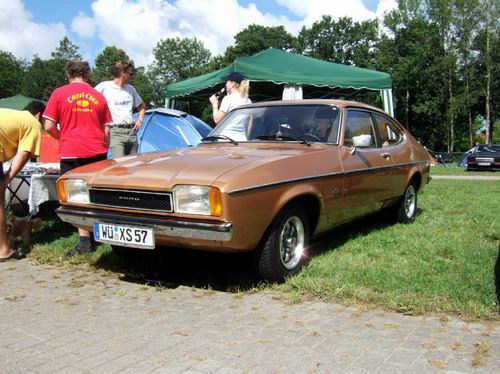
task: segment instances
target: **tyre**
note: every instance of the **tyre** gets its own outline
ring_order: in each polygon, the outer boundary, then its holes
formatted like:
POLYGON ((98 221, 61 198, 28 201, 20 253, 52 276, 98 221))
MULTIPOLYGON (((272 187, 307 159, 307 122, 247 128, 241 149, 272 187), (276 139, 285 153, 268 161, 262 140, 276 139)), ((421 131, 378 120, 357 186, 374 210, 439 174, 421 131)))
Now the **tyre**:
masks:
POLYGON ((260 277, 271 282, 282 282, 287 278, 299 273, 303 266, 306 258, 305 253, 309 240, 309 224, 307 216, 305 212, 300 206, 294 204, 285 207, 274 220, 266 232, 265 236, 259 248, 256 253, 255 263, 256 269, 260 277))
POLYGON ((412 223, 415 219, 417 211, 417 189, 414 183, 410 183, 406 188, 404 194, 395 207, 396 221, 399 223, 408 224, 412 223))

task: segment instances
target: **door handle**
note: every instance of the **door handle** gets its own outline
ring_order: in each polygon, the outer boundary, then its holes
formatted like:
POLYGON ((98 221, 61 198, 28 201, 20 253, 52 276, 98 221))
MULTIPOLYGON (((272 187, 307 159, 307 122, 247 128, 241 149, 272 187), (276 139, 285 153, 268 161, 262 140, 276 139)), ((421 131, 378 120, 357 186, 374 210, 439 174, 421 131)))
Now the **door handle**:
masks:
POLYGON ((383 153, 379 155, 385 159, 389 159, 391 157, 390 153, 383 153))

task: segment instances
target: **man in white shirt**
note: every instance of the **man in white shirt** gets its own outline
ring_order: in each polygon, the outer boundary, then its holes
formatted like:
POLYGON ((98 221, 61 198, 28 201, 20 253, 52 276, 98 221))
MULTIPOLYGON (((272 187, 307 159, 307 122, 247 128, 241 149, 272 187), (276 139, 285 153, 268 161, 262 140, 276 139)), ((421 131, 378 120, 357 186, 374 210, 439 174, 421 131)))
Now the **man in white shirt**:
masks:
POLYGON ((112 153, 112 157, 116 158, 131 154, 135 154, 137 149, 137 140, 136 133, 140 128, 144 119, 145 109, 145 104, 133 86, 129 84, 133 73, 133 61, 118 61, 113 68, 114 79, 111 81, 105 81, 98 84, 95 88, 98 92, 102 93, 106 99, 113 119, 113 123, 110 127, 111 133, 110 149, 112 153), (134 123, 133 114, 133 108, 138 108, 138 120, 134 123))

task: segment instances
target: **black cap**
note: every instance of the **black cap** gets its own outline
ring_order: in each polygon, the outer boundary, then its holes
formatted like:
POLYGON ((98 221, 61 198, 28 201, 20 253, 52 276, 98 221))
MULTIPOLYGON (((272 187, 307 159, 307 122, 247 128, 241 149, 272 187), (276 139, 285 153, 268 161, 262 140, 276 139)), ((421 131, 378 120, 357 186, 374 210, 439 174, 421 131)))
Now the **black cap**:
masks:
POLYGON ((238 84, 242 83, 240 82, 246 79, 241 73, 237 72, 232 72, 221 78, 224 81, 232 81, 238 84))

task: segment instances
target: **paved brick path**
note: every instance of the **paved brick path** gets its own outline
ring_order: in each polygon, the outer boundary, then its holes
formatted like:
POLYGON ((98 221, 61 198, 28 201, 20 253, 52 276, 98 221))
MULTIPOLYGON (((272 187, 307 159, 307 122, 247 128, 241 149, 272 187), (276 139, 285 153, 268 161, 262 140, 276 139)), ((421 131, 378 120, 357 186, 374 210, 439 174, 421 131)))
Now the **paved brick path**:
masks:
POLYGON ((271 291, 240 294, 231 294, 184 287, 160 289, 123 281, 116 275, 101 275, 75 267, 53 267, 38 265, 26 260, 0 264, 0 373, 46 373, 67 372, 112 373, 117 372, 146 373, 150 372, 187 373, 421 373, 441 372, 500 373, 500 325, 469 323, 453 319, 429 317, 413 317, 373 310, 367 311, 330 303, 314 302, 288 305, 274 298, 271 291))

